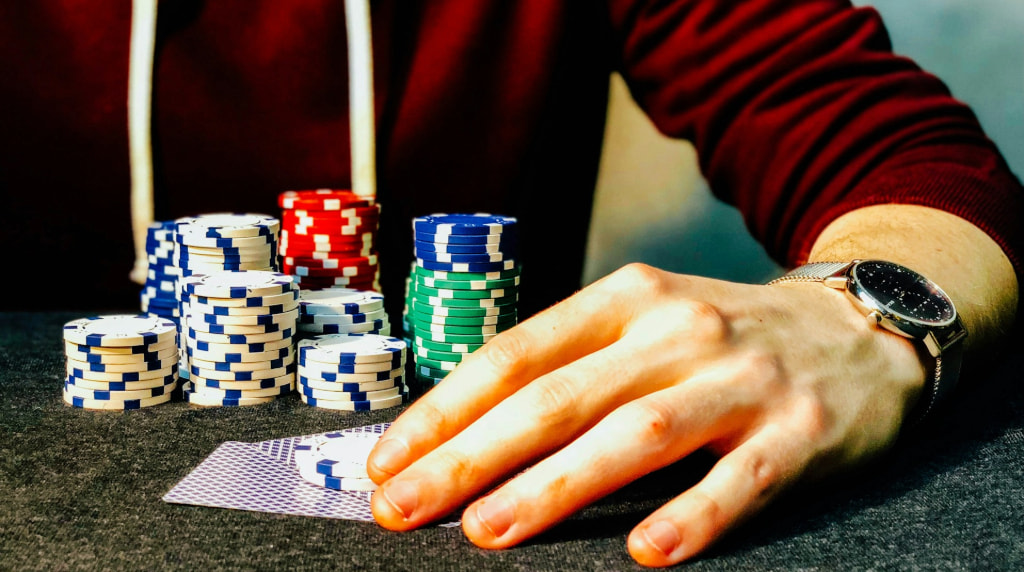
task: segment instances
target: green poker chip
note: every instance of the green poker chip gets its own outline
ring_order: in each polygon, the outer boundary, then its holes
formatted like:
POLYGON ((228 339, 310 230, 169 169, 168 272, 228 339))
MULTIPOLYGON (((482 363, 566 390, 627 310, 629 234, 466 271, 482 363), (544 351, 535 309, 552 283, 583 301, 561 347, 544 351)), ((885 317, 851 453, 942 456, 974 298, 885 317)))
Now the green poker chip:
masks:
POLYGON ((414 346, 434 350, 446 352, 452 352, 471 353, 482 347, 485 344, 460 344, 434 341, 418 337, 411 340, 410 347, 414 346))
POLYGON ((461 363, 470 353, 440 351, 417 347, 415 350, 416 359, 423 358, 445 362, 461 363))
POLYGON ((520 266, 512 269, 490 272, 452 272, 436 270, 428 270, 416 264, 413 269, 413 273, 419 276, 443 280, 458 281, 477 281, 504 280, 513 278, 520 275, 520 266))
POLYGON ((414 293, 434 297, 450 299, 485 299, 490 298, 495 299, 518 295, 518 288, 499 289, 489 290, 468 290, 444 289, 434 288, 417 283, 414 286, 414 293))
POLYGON ((479 308, 437 307, 423 302, 415 301, 409 307, 410 311, 414 311, 421 314, 436 316, 467 317, 502 316, 516 313, 516 305, 479 308))
POLYGON ((412 297, 413 301, 435 306, 446 307, 477 308, 481 308, 507 306, 515 304, 518 299, 518 295, 507 296, 500 298, 471 299, 441 298, 422 294, 418 292, 413 292, 412 297))
POLYGON ((416 355, 415 360, 417 371, 421 371, 423 373, 428 373, 421 370, 422 367, 430 368, 432 370, 431 376, 435 377, 438 372, 450 372, 456 368, 459 364, 459 362, 453 362, 449 361, 432 359, 416 355))
POLYGON ((416 280, 418 284, 429 287, 443 289, 466 290, 488 290, 514 288, 518 287, 521 279, 517 276, 512 278, 492 280, 451 280, 439 279, 423 276, 418 276, 416 280))
POLYGON ((453 334, 449 334, 414 328, 413 335, 414 339, 423 339, 428 341, 432 341, 457 344, 485 344, 496 335, 494 334, 469 335, 453 334))
POLYGON ((438 324, 427 322, 421 322, 412 315, 412 326, 416 332, 420 332, 425 331, 437 333, 467 335, 485 335, 489 334, 493 335, 509 329, 515 325, 514 321, 494 325, 462 326, 438 324))
POLYGON ((414 311, 408 314, 407 320, 412 321, 417 321, 427 324, 431 324, 461 326, 479 326, 511 324, 514 325, 517 321, 517 313, 514 312, 495 316, 467 317, 449 316, 439 316, 428 314, 423 314, 414 311))
POLYGON ((434 377, 420 374, 416 372, 415 377, 419 383, 427 387, 436 385, 442 381, 445 377, 434 377))

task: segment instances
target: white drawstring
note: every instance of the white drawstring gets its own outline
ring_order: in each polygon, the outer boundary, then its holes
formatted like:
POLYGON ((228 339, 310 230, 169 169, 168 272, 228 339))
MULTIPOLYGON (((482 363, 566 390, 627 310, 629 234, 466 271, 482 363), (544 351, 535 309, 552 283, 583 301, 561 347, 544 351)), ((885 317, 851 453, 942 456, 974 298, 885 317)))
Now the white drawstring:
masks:
POLYGON ((345 0, 349 67, 350 133, 351 161, 351 179, 353 192, 361 196, 372 197, 376 196, 375 129, 373 71, 371 25, 369 6, 369 0, 345 0))
POLYGON ((151 137, 152 82, 154 62, 157 9, 157 0, 133 0, 130 42, 128 84, 128 137, 130 161, 132 227, 135 252, 135 263, 130 275, 133 281, 140 284, 145 282, 148 269, 146 246, 147 230, 154 219, 153 163, 151 137))
MULTIPOLYGON (((128 133, 130 161, 132 227, 135 251, 135 263, 130 275, 133 281, 140 284, 145 282, 148 266, 146 247, 147 230, 154 219, 153 159, 151 136, 152 91, 157 13, 157 0, 133 0, 131 27, 128 84, 128 133)), ((362 196, 372 197, 376 196, 375 131, 372 45, 369 0, 345 0, 349 63, 350 131, 352 190, 362 196)))

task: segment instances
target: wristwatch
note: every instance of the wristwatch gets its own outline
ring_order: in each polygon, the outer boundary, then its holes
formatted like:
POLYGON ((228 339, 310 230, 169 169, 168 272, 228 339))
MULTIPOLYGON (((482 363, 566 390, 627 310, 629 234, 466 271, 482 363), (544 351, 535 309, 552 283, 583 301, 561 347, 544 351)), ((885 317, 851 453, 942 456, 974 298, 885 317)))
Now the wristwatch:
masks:
POLYGON ((967 333, 951 300, 936 284, 914 271, 895 263, 878 260, 855 260, 851 262, 816 262, 801 266, 767 284, 798 281, 820 282, 829 287, 844 291, 857 308, 863 312, 871 323, 893 333, 913 340, 922 346, 934 361, 934 378, 928 381, 908 424, 915 424, 928 415, 956 384, 962 359, 964 341, 967 333))

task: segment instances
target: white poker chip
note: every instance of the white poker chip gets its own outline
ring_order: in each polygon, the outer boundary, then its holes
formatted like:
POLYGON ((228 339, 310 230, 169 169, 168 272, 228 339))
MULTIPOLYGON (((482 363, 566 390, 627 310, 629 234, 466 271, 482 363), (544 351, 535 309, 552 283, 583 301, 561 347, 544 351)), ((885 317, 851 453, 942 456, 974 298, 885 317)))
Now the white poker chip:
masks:
POLYGON ((139 399, 119 400, 113 400, 91 399, 80 397, 67 392, 63 392, 63 401, 68 405, 78 408, 96 410, 127 410, 144 408, 169 402, 171 398, 171 392, 159 396, 139 399))
POLYGON ((295 379, 295 373, 288 373, 288 374, 274 378, 251 381, 235 381, 212 379, 199 376, 191 376, 190 381, 197 390, 204 388, 227 390, 257 390, 275 388, 280 388, 284 386, 294 387, 295 379))
POLYGON ((321 487, 339 491, 362 492, 371 492, 376 490, 377 486, 370 478, 353 478, 335 477, 319 474, 304 468, 299 467, 298 471, 303 480, 321 487))
POLYGON ((297 466, 326 476, 356 478, 368 478, 366 463, 368 456, 380 438, 380 434, 369 432, 356 432, 338 431, 307 438, 294 447, 294 459, 297 466))
POLYGON ((399 385, 383 390, 364 392, 355 392, 333 391, 313 388, 303 384, 299 384, 298 388, 301 393, 306 396, 324 400, 335 401, 360 401, 377 400, 394 396, 407 391, 406 385, 399 385))
POLYGON ((164 318, 142 315, 107 315, 74 320, 64 325, 63 334, 65 341, 88 346, 115 347, 123 347, 158 344, 175 338, 177 331, 175 323, 164 318))
POLYGON ((402 404, 404 399, 404 395, 399 395, 392 397, 375 400, 359 401, 343 401, 325 400, 313 398, 300 393, 300 399, 308 405, 319 408, 340 411, 369 411, 378 410, 396 407, 402 404))
POLYGON ((274 402, 279 397, 252 397, 230 398, 222 398, 217 396, 194 392, 184 391, 182 394, 185 400, 193 405, 204 407, 236 407, 258 405, 274 402))
POLYGON ((101 382, 136 382, 148 380, 157 380, 170 375, 178 366, 175 359, 170 366, 149 371, 119 372, 101 372, 73 366, 69 364, 66 368, 66 374, 78 379, 101 382))
MULTIPOLYGON (((404 387, 404 382, 402 376, 398 376, 384 381, 352 382, 333 382, 299 376, 299 387, 333 392, 366 393, 386 390, 396 387, 404 387)), ((344 400, 345 396, 339 396, 338 400, 344 400)))
POLYGON ((164 370, 178 363, 178 356, 177 352, 173 352, 169 355, 152 361, 145 361, 130 363, 109 363, 87 362, 80 361, 69 355, 67 358, 67 367, 88 372, 111 373, 137 373, 150 372, 156 370, 164 370))
POLYGON ((131 391, 145 389, 151 389, 168 385, 177 382, 178 378, 177 374, 173 371, 164 376, 155 378, 136 381, 101 381, 85 379, 72 375, 65 376, 65 385, 71 385, 84 389, 102 391, 131 391))
POLYGON ((197 342, 238 345, 248 345, 262 343, 276 342, 292 338, 294 330, 289 328, 285 328, 280 330, 258 334, 251 334, 215 333, 197 330, 189 327, 183 323, 183 329, 186 333, 186 337, 197 342))
POLYGON ((366 363, 389 361, 394 359, 395 354, 404 354, 407 344, 403 340, 396 338, 371 334, 330 334, 299 341, 297 348, 300 356, 311 361, 333 364, 366 363))
POLYGON ((171 383, 148 389, 122 390, 96 389, 88 389, 65 381, 63 389, 65 395, 72 397, 78 397, 86 399, 114 401, 126 401, 136 399, 146 399, 169 394, 178 386, 176 378, 171 383))
POLYGON ((246 362, 242 361, 236 362, 215 361, 205 360, 190 355, 189 361, 191 368, 198 368, 204 370, 213 370, 225 372, 252 372, 273 369, 289 365, 294 362, 294 354, 289 354, 279 358, 275 358, 270 360, 246 362))
POLYGON ((388 317, 386 311, 382 308, 364 313, 346 313, 332 314, 326 313, 304 314, 300 315, 298 322, 306 324, 344 324, 348 325, 352 324, 367 323, 377 321, 387 321, 388 317))
MULTIPOLYGON (((297 289, 293 279, 288 275, 267 271, 243 271, 239 272, 224 271, 207 274, 196 274, 186 277, 182 277, 179 281, 180 288, 187 294, 204 298, 226 298, 231 299, 261 296, 279 295, 297 289)), ((215 301, 199 301, 203 303, 216 305, 215 301)))
POLYGON ((183 390, 194 395, 198 394, 203 397, 213 400, 236 399, 265 398, 279 397, 291 393, 294 389, 293 384, 288 384, 276 387, 244 390, 234 389, 213 388, 202 385, 197 385, 191 382, 187 382, 183 384, 183 390))
POLYGON ((160 360, 177 355, 178 347, 169 344, 154 350, 143 353, 138 352, 105 354, 79 351, 77 344, 65 343, 65 353, 68 359, 80 362, 107 364, 138 364, 160 360))
POLYGON ((209 238, 244 238, 277 234, 280 229, 280 220, 267 215, 251 213, 213 213, 177 219, 175 222, 178 235, 187 237, 194 236, 209 238))
POLYGON ((383 308, 384 296, 376 292, 344 288, 326 288, 314 290, 304 290, 300 292, 299 299, 300 311, 304 314, 335 314, 344 313, 348 314, 365 313, 383 308))
POLYGON ((338 324, 296 324, 296 331, 307 334, 318 335, 341 334, 360 334, 390 336, 390 323, 380 321, 369 324, 356 324, 352 325, 338 324))

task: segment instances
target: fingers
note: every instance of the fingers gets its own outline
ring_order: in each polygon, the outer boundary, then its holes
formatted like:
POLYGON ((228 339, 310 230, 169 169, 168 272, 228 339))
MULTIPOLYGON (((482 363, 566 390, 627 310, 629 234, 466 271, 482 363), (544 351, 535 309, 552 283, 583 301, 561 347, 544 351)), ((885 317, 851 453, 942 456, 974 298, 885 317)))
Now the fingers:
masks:
POLYGON ((628 550, 636 561, 646 566, 669 566, 685 560, 702 551, 732 528, 761 509, 784 488, 801 474, 812 454, 805 439, 798 438, 799 433, 776 424, 766 426, 750 439, 722 458, 700 483, 662 507, 633 529, 627 541, 628 550))
POLYGON ((647 378, 668 379, 666 373, 631 367, 634 350, 626 344, 617 343, 543 376, 500 403, 460 433, 383 484, 374 496, 372 506, 377 521, 385 527, 403 530, 421 525, 446 515, 519 468, 564 445, 622 402, 659 388, 647 378), (607 375, 607 382, 594 385, 593 380, 607 375))
POLYGON ((382 483, 440 444, 451 438, 498 403, 534 379, 605 347, 617 340, 631 316, 629 310, 636 300, 632 298, 637 289, 628 287, 630 280, 613 276, 599 282, 496 337, 469 357, 440 384, 432 389, 399 417, 391 426, 368 459, 368 473, 377 483, 382 483), (609 312, 608 307, 614 307, 617 311, 609 312))
POLYGON ((464 513, 463 526, 468 538, 483 548, 501 548, 511 546, 542 531, 590 503, 652 471, 665 466, 689 454, 712 440, 735 434, 743 429, 759 407, 754 392, 761 392, 766 384, 748 383, 752 391, 743 391, 739 382, 721 383, 723 379, 740 380, 738 371, 724 371, 717 368, 688 379, 684 384, 671 387, 633 401, 617 409, 575 441, 472 505, 464 513))

